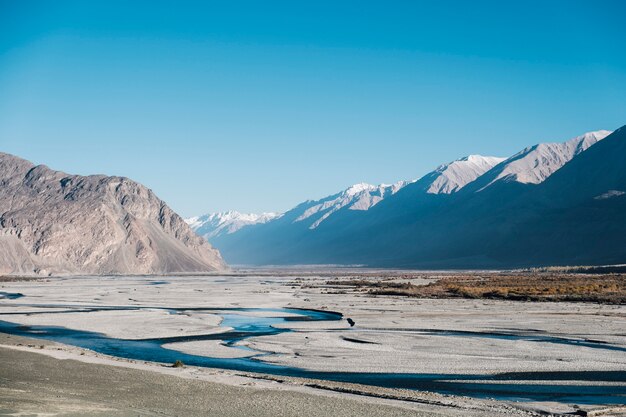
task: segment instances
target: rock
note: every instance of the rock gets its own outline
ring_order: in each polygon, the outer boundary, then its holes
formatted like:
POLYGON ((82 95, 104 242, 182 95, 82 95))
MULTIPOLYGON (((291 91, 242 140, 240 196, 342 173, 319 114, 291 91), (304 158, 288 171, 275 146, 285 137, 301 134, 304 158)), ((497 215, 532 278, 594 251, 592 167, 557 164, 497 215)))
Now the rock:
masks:
POLYGON ((71 175, 40 165, 36 166, 28 161, 0 152, 0 273, 7 274, 150 274, 207 272, 227 268, 219 252, 192 231, 180 216, 173 211, 148 188, 127 178, 98 175, 87 176, 71 175))

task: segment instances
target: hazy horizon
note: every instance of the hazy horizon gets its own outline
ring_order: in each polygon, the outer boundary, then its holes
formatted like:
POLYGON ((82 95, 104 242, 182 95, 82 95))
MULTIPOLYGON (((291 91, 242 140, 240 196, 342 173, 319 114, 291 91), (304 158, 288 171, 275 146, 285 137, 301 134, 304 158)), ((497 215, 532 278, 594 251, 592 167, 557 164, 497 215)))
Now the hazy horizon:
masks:
POLYGON ((613 130, 626 123, 626 55, 623 43, 626 31, 620 21, 626 8, 623 2, 567 2, 504 4, 489 2, 398 3, 393 7, 357 2, 298 5, 287 2, 210 4, 184 1, 175 11, 160 2, 0 2, 0 150, 68 173, 123 175, 147 185, 184 217, 215 211, 236 210, 246 212, 284 211, 304 200, 325 196, 357 182, 386 183, 417 178, 439 165, 469 154, 507 157, 529 145, 546 141, 561 141, 597 129, 613 130))

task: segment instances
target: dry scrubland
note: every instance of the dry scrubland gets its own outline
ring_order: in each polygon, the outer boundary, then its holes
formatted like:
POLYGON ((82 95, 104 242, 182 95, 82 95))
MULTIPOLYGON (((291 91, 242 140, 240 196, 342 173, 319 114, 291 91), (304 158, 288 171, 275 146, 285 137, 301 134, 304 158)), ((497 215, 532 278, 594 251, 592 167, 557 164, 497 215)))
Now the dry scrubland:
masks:
POLYGON ((400 277, 389 277, 377 280, 355 278, 346 280, 329 280, 325 284, 339 288, 353 288, 375 295, 389 295, 425 298, 448 298, 495 299, 529 301, 545 301, 592 302, 618 304, 626 304, 626 274, 581 274, 542 272, 526 274, 515 273, 507 274, 469 274, 444 277, 425 285, 417 285, 411 282, 410 276, 406 282, 400 277))

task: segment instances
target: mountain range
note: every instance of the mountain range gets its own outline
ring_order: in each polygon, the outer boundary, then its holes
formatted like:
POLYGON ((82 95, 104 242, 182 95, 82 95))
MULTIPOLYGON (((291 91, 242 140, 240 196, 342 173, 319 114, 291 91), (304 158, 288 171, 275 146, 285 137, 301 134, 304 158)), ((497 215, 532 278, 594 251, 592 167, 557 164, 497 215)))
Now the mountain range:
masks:
POLYGON ((5 153, 0 154, 0 273, 25 275, 40 274, 147 274, 206 272, 227 268, 218 251, 202 238, 196 235, 180 216, 174 212, 148 188, 127 178, 101 175, 84 176, 68 174, 50 169, 44 165, 35 165, 27 161, 5 153))
POLYGON ((626 261, 626 164, 626 127, 612 132, 603 130, 587 133, 564 142, 542 143, 524 149, 508 158, 488 157, 473 155, 442 165, 419 179, 378 186, 359 184, 320 200, 304 202, 281 215, 262 222, 253 222, 230 233, 211 236, 210 241, 219 248, 227 261, 236 264, 343 264, 427 268, 498 268, 545 265, 620 263, 626 261))
POLYGON ((199 235, 208 240, 227 234, 235 233, 243 227, 249 225, 261 223, 265 223, 278 217, 279 213, 263 213, 259 214, 249 213, 242 213, 235 211, 213 213, 185 219, 185 222, 199 235))

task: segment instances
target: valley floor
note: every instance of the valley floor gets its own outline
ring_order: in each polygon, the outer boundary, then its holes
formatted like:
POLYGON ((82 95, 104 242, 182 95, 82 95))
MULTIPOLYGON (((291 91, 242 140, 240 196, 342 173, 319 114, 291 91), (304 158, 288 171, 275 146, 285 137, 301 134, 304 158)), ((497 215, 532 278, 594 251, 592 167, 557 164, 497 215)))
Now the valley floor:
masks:
MULTIPOLYGON (((428 392, 288 377, 270 377, 249 372, 187 366, 178 369, 158 363, 116 358, 89 350, 43 340, 4 334, 0 336, 0 415, 121 416, 182 415, 275 415, 422 415, 433 416, 532 415, 539 412, 568 413, 626 402, 626 305, 579 302, 526 302, 496 299, 426 298, 376 294, 370 286, 345 285, 345 281, 376 281, 417 286, 445 279, 450 274, 438 273, 346 270, 288 271, 251 270, 227 275, 170 277, 68 277, 18 281, 6 280, 0 283, 0 321, 27 326, 56 326, 99 333, 117 339, 144 340, 171 338, 165 347, 184 354, 240 359, 263 352, 258 359, 267 363, 322 372, 407 373, 426 375, 445 375, 437 385, 452 392, 428 392), (287 332, 243 339, 230 346, 194 336, 226 332, 220 313, 203 308, 302 308, 343 313, 342 321, 287 321, 274 325, 291 329, 287 332), (556 393, 530 400, 512 395, 498 401, 487 398, 520 389, 556 393), (467 384, 462 381, 469 376, 475 379, 467 384), (483 395, 475 395, 480 384, 483 395)), ((245 314, 280 315, 284 313, 251 311, 245 314)))

